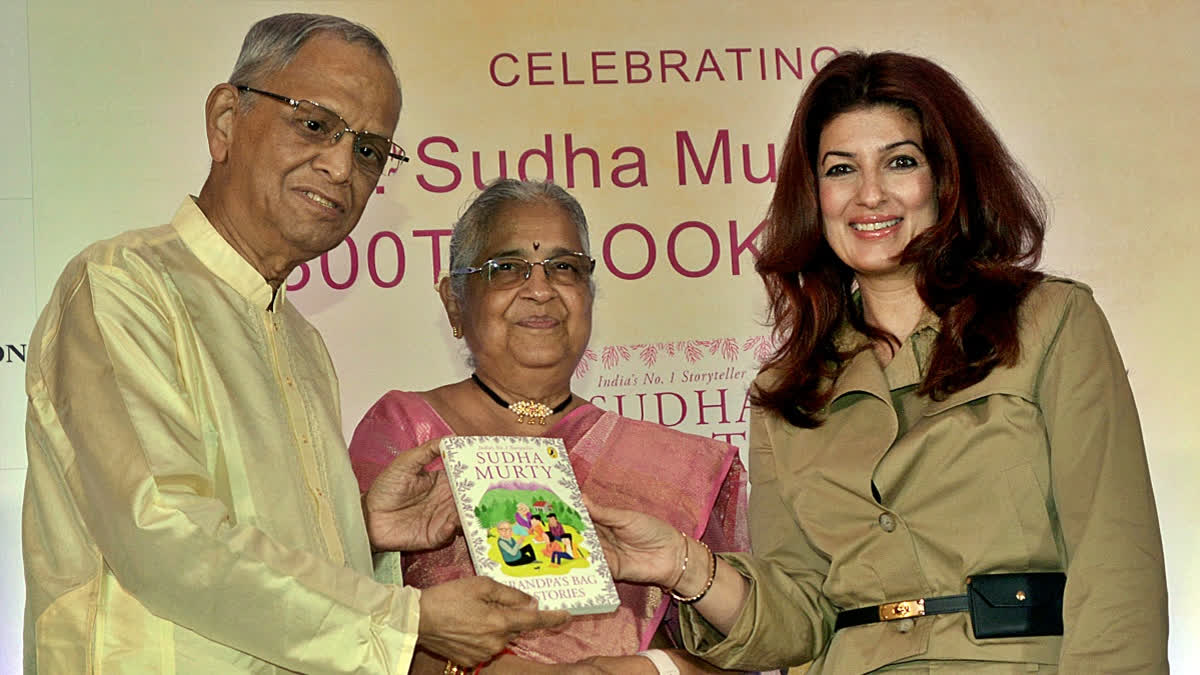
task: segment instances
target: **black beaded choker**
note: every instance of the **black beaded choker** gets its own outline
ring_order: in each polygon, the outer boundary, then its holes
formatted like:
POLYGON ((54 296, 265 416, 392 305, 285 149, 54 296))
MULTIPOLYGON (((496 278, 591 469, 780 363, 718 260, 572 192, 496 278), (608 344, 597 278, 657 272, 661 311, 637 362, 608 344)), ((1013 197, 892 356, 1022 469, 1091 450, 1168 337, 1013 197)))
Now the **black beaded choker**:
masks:
POLYGON ((569 393, 567 398, 559 404, 552 408, 543 403, 530 400, 508 403, 493 390, 484 383, 476 374, 472 373, 471 378, 479 388, 500 406, 508 408, 516 414, 518 423, 545 425, 549 416, 563 411, 573 401, 573 394, 569 393))

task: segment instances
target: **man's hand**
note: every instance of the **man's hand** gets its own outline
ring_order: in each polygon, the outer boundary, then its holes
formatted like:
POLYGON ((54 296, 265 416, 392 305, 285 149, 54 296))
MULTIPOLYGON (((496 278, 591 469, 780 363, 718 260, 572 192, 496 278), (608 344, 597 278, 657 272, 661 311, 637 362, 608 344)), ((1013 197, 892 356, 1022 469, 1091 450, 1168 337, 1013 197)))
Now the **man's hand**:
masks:
POLYGON ((433 549, 444 545, 450 541, 458 525, 458 518, 453 499, 444 471, 427 472, 424 467, 440 455, 439 439, 433 439, 413 449, 400 453, 378 476, 363 499, 363 509, 369 538, 373 549, 408 551, 433 549))
POLYGON ((614 577, 620 580, 642 583, 649 583, 669 588, 679 580, 685 547, 684 539, 672 525, 655 517, 629 510, 599 505, 585 496, 584 500, 602 544, 606 560, 614 577))
POLYGON ((458 579, 422 590, 420 600, 420 622, 417 645, 442 656, 459 665, 470 667, 488 660, 501 651, 514 639, 523 632, 560 626, 571 619, 566 611, 539 611, 534 598, 518 590, 498 583, 489 578, 476 576, 458 579))

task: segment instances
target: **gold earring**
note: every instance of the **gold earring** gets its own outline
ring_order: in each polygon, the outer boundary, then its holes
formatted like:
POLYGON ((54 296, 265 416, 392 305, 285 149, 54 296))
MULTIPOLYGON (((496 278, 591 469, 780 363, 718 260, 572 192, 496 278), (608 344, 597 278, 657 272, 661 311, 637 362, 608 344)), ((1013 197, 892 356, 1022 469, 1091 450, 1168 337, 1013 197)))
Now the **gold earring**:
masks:
POLYGON ((462 329, 459 326, 455 325, 452 328, 453 337, 456 339, 461 339, 463 335, 462 329))

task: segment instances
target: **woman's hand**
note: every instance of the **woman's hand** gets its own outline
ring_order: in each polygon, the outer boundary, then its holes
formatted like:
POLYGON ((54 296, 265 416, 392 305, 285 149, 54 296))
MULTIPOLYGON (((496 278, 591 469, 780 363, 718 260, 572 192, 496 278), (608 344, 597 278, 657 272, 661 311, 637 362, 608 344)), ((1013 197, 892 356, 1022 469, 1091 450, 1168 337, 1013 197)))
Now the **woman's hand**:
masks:
POLYGON ((685 549, 685 540, 673 526, 658 518, 630 510, 603 506, 585 496, 584 500, 599 535, 609 567, 614 577, 626 581, 655 584, 668 589, 679 580, 685 549))
POLYGON ((413 449, 399 454, 377 477, 363 498, 363 508, 369 539, 374 550, 393 550, 404 551, 433 549, 443 546, 451 540, 459 523, 451 492, 444 471, 427 472, 425 466, 440 455, 440 439, 433 439, 413 449))

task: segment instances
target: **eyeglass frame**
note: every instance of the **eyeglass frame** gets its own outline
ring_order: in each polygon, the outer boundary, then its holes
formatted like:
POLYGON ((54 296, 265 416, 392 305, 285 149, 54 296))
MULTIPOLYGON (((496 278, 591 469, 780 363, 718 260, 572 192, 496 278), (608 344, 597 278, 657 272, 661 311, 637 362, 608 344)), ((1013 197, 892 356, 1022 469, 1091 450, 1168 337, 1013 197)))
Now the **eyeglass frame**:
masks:
MULTIPOLYGON (((541 265, 547 281, 551 283, 555 283, 546 264, 558 258, 566 256, 576 256, 587 260, 589 265, 586 275, 581 282, 585 284, 589 282, 595 270, 596 262, 594 258, 581 251, 566 251, 540 261, 530 261, 519 256, 509 255, 486 259, 478 266, 470 266, 452 269, 447 273, 451 276, 464 276, 488 271, 496 261, 507 260, 519 260, 526 264, 524 278, 521 283, 515 285, 509 288, 516 288, 529 281, 532 275, 533 266, 541 265)), ((491 285, 491 274, 489 271, 484 281, 491 285)))
MULTIPOLYGON (((245 85, 233 85, 237 91, 258 94, 288 105, 295 113, 301 103, 308 103, 331 114, 341 122, 343 129, 334 132, 330 138, 330 145, 336 145, 347 132, 351 133, 354 139, 352 146, 356 150, 359 146, 359 138, 363 135, 368 135, 384 139, 399 152, 388 151, 388 157, 403 163, 410 161, 403 148, 392 139, 370 131, 357 131, 352 128, 341 115, 329 107, 308 99, 295 99, 280 94, 259 89, 245 85)), ((376 175, 382 175, 386 162, 376 175)))

